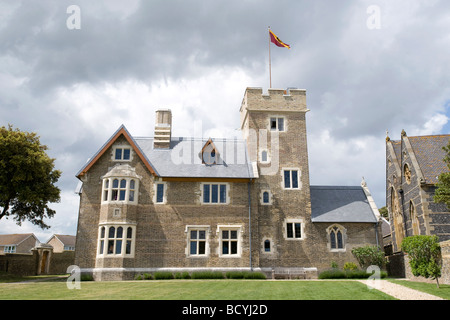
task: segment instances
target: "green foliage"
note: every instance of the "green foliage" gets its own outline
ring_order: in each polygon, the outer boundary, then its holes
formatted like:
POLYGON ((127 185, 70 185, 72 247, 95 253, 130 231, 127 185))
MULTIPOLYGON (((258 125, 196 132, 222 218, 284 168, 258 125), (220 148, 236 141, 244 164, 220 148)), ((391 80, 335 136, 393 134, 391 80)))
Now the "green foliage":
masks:
MULTIPOLYGON (((435 192, 434 201, 437 203, 445 203, 447 206, 447 208, 450 208, 450 172, 449 172, 445 172, 445 173, 440 174, 438 180, 437 188, 435 192)), ((443 160, 447 163, 447 167, 448 167, 450 171, 450 140, 449 143, 446 147, 443 147, 447 154, 443 160)))
POLYGON ((32 223, 44 229, 50 227, 42 220, 45 218, 52 218, 56 212, 48 207, 48 203, 60 202, 60 189, 54 185, 61 176, 61 172, 54 169, 54 159, 49 158, 46 152, 47 146, 41 144, 38 136, 34 133, 23 132, 9 125, 8 128, 2 127, 0 129, 0 218, 11 216, 20 226, 23 221, 28 220, 32 223))
MULTIPOLYGON (((345 271, 337 269, 329 269, 331 270, 326 270, 320 273, 318 277, 320 279, 365 279, 369 278, 372 274, 365 271, 356 269, 354 270, 349 270, 345 271)), ((387 273, 383 271, 380 273, 380 277, 383 278, 387 277, 387 273)))
POLYGON ((352 253, 355 257, 362 268, 365 269, 371 265, 376 265, 381 269, 383 265, 385 260, 384 253, 379 247, 367 245, 362 247, 354 248, 352 251, 352 253))
POLYGON ((422 276, 426 278, 436 279, 439 286, 438 279, 441 275, 441 250, 438 237, 435 235, 432 236, 420 235, 408 237, 403 239, 402 244, 402 250, 408 254, 411 270, 414 276, 422 276))
POLYGON ((351 262, 346 262, 343 267, 344 271, 350 271, 357 270, 358 268, 356 264, 351 262))
POLYGON ((163 280, 174 279, 172 272, 164 271, 154 272, 153 276, 155 280, 163 280))
POLYGON ((238 271, 230 271, 226 273, 226 278, 229 279, 266 279, 266 278, 265 274, 258 272, 238 271))
POLYGON ((379 209, 379 211, 380 215, 386 219, 389 220, 389 216, 387 207, 385 206, 379 209))

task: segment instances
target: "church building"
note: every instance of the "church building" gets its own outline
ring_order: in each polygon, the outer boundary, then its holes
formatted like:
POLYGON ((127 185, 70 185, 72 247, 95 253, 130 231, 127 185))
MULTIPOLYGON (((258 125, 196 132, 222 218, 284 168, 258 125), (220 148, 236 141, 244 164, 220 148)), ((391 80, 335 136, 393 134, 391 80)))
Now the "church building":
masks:
POLYGON ((306 91, 301 89, 269 89, 265 94, 261 88, 247 88, 239 110, 242 139, 229 139, 209 137, 172 137, 172 112, 167 109, 156 110, 154 131, 151 137, 135 137, 122 125, 75 175, 81 181, 75 264, 81 268, 82 273, 92 274, 95 280, 109 280, 132 279, 139 274, 159 271, 186 272, 210 270, 216 271, 249 270, 264 272, 270 277, 274 271, 288 273, 292 270, 302 270, 307 278, 316 278, 321 271, 330 268, 332 261, 342 268, 345 262, 357 262, 351 252, 353 248, 368 245, 383 246, 379 213, 365 182, 358 186, 310 186, 306 122, 306 91))

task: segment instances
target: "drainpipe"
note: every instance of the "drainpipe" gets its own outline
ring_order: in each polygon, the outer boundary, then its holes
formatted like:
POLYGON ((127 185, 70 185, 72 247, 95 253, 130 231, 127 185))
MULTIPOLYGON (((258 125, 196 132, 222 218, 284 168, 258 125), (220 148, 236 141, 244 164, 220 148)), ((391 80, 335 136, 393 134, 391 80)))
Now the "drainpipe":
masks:
POLYGON ((250 179, 250 181, 248 183, 248 198, 249 216, 249 257, 250 271, 253 271, 252 262, 252 241, 251 222, 251 183, 252 179, 250 179))

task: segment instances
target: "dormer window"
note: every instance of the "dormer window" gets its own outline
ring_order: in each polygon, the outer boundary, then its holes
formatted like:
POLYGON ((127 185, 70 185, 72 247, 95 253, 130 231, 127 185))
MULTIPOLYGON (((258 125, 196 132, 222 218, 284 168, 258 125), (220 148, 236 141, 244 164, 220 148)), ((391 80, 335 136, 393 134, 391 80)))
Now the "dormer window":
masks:
POLYGON ((208 165, 213 165, 218 163, 219 155, 219 154, 214 144, 210 138, 205 144, 202 149, 201 153, 202 163, 208 165))

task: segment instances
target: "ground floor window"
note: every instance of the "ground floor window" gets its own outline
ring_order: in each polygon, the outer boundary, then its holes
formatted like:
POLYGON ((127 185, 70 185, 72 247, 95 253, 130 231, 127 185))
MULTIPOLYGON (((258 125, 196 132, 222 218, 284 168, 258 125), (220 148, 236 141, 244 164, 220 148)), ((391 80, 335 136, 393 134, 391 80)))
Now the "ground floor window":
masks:
POLYGON ((99 229, 99 239, 98 246, 97 255, 106 257, 107 256, 112 257, 116 256, 129 257, 134 257, 135 230, 135 226, 126 224, 123 225, 119 224, 115 224, 113 225, 101 225, 99 229))
POLYGON ((187 226, 186 231, 188 239, 188 249, 187 247, 188 256, 195 257, 200 257, 208 255, 209 247, 209 226, 187 226))
POLYGON ((290 240, 298 240, 303 239, 303 221, 300 219, 286 219, 284 225, 284 235, 285 239, 290 240))
POLYGON ((240 256, 241 252, 241 226, 218 226, 220 247, 219 256, 224 257, 236 257, 240 256))
POLYGON ((327 228, 327 233, 329 249, 332 251, 341 251, 345 250, 345 243, 346 229, 340 225, 333 225, 327 228))

